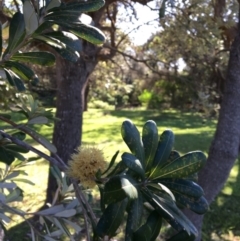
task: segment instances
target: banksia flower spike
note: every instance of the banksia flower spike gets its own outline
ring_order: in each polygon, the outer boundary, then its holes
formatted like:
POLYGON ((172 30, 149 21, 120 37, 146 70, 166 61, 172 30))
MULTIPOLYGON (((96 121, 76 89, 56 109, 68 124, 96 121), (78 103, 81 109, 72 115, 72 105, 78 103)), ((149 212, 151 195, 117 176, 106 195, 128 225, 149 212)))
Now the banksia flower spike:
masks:
POLYGON ((96 173, 100 170, 102 171, 104 170, 106 165, 102 151, 96 147, 82 147, 82 146, 77 149, 77 152, 72 155, 71 159, 68 163, 69 167, 68 166, 67 174, 68 176, 76 179, 79 180, 84 188, 92 188, 96 185, 95 178, 96 173))

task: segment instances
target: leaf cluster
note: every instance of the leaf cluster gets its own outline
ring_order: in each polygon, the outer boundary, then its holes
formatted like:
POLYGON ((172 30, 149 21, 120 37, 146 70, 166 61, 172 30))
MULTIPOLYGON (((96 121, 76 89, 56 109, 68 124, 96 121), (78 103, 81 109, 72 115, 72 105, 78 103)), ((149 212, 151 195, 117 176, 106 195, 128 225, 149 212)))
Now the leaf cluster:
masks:
POLYGON ((46 44, 68 61, 76 62, 80 56, 82 45, 80 38, 94 44, 101 44, 104 42, 105 38, 102 32, 93 26, 81 22, 80 18, 83 13, 94 11, 102 7, 104 4, 104 0, 92 0, 85 2, 76 1, 68 3, 63 3, 54 0, 50 1, 46 7, 42 9, 35 9, 30 0, 26 0, 23 4, 23 13, 17 11, 12 17, 9 28, 9 37, 7 46, 3 46, 5 45, 2 39, 2 29, 0 29, 0 55, 1 59, 0 66, 4 72, 2 77, 7 79, 10 85, 16 87, 17 91, 24 91, 26 88, 24 81, 29 81, 36 85, 37 81, 37 77, 31 68, 26 65, 28 63, 45 66, 49 66, 53 65, 55 61, 55 57, 51 51, 24 52, 20 51, 25 47, 37 40, 46 44))
POLYGON ((155 122, 151 120, 146 122, 143 127, 142 138, 136 126, 129 119, 123 122, 121 131, 123 139, 132 153, 123 153, 121 157, 121 161, 114 166, 118 153, 113 157, 106 172, 102 173, 102 177, 98 175, 99 181, 99 187, 101 195, 101 205, 103 213, 96 227, 96 233, 101 237, 113 237, 116 233, 118 228, 124 219, 125 212, 127 216, 126 221, 125 240, 156 240, 161 228, 163 218, 179 233, 168 240, 194 240, 197 235, 197 230, 193 225, 181 211, 180 208, 185 207, 198 214, 204 214, 208 209, 208 204, 204 196, 202 188, 195 182, 197 178, 197 172, 202 168, 206 161, 205 155, 199 151, 190 152, 182 156, 177 151, 173 150, 174 140, 174 133, 170 130, 165 130, 158 138, 158 130, 155 122), (142 219, 144 207, 147 209, 149 214, 147 220, 142 219))

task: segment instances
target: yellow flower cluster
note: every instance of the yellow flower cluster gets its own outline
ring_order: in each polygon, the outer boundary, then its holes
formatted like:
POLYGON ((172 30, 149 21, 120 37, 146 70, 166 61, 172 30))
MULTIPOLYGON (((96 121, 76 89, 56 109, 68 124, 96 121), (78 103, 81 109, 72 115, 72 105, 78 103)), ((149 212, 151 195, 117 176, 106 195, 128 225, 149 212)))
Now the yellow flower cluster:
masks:
POLYGON ((76 179, 80 181, 84 188, 92 188, 96 185, 95 180, 95 174, 98 172, 99 168, 102 172, 105 168, 106 164, 104 159, 103 152, 99 149, 95 147, 82 147, 82 146, 77 149, 77 152, 72 155, 71 159, 68 163, 69 166, 67 172, 66 172, 68 176, 76 179))

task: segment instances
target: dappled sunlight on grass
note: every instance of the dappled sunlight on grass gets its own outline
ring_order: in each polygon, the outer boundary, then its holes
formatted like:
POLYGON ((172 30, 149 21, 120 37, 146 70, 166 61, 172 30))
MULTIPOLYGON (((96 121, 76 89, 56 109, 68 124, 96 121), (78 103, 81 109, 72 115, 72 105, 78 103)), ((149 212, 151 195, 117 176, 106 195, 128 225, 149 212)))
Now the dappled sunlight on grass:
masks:
MULTIPOLYGON (((25 167, 20 169, 26 170, 25 171, 28 175, 28 177, 24 176, 18 176, 23 178, 27 178, 36 184, 32 185, 21 182, 16 182, 21 189, 23 190, 24 194, 24 198, 22 202, 14 203, 13 202, 13 206, 16 206, 17 208, 29 213, 35 212, 41 208, 44 204, 47 184, 48 176, 48 165, 47 161, 39 160, 34 163, 32 163, 25 167)), ((16 215, 11 215, 10 217, 12 218, 13 222, 7 227, 8 229, 22 222, 23 220, 20 216, 16 215)))
POLYGON ((240 240, 240 208, 239 210, 240 204, 240 174, 239 169, 240 161, 237 160, 224 187, 220 193, 210 207, 210 211, 205 215, 203 232, 205 237, 204 241, 214 240, 215 241, 219 240, 224 241, 224 240, 229 241, 235 241, 240 240))
MULTIPOLYGON (((204 120, 198 113, 189 113, 172 110, 163 111, 136 109, 110 110, 89 109, 86 113, 84 111, 83 131, 82 141, 84 145, 95 145, 103 150, 106 160, 109 161, 116 151, 121 150, 117 161, 119 161, 123 152, 129 152, 128 148, 121 138, 121 128, 122 122, 126 119, 130 119, 134 122, 141 133, 143 124, 150 119, 154 120, 157 124, 160 135, 166 129, 172 129, 175 135, 175 144, 174 148, 183 154, 195 150, 201 150, 207 154, 211 142, 215 133, 216 120, 204 120)), ((210 210, 206 216, 204 226, 204 241, 219 240, 223 241, 226 240, 237 241, 240 236, 239 229, 240 231, 240 208, 240 183, 239 160, 232 170, 228 181, 214 203, 211 206, 210 210)), ((35 186, 31 186, 27 184, 21 184, 21 188, 24 190, 25 198, 23 203, 19 203, 19 207, 26 211, 32 212, 41 207, 44 201, 47 184, 48 168, 48 163, 45 161, 38 160, 35 165, 30 165, 25 169, 34 183, 35 181, 35 186)), ((36 130, 40 131, 43 136, 51 141, 53 127, 41 126, 36 126, 36 130)), ((18 218, 14 217, 14 225, 22 221, 18 218)), ((40 147, 43 152, 48 153, 44 148, 40 147)), ((97 197, 96 190, 92 194, 97 197)), ((31 145, 36 142, 30 141, 31 145)), ((39 145, 34 147, 39 148, 39 145)))
POLYGON ((172 129, 175 135, 175 149, 179 150, 182 154, 194 150, 201 150, 207 153, 209 148, 210 143, 213 137, 215 129, 216 121, 209 120, 204 122, 202 118, 198 114, 190 113, 184 113, 174 110, 160 112, 155 110, 141 110, 143 109, 102 111, 91 109, 89 111, 84 113, 84 122, 83 137, 82 139, 83 143, 88 145, 95 144, 102 148, 106 156, 112 156, 118 149, 120 152, 129 151, 122 139, 121 134, 121 124, 126 119, 131 119, 138 128, 141 134, 143 124, 150 119, 154 120, 158 124, 159 135, 166 129, 172 129))

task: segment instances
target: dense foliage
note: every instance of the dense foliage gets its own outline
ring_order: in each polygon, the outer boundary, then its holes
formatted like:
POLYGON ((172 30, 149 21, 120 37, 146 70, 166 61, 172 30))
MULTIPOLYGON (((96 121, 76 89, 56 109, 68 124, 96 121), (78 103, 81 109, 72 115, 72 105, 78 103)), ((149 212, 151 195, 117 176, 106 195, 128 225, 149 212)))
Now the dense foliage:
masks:
MULTIPOLYGON (((12 106, 8 113, 0 113, 0 160, 2 164, 0 180, 1 191, 0 200, 1 204, 0 219, 3 226, 11 221, 6 213, 11 213, 22 216, 30 226, 32 240, 58 240, 63 236, 67 236, 69 240, 77 240, 83 228, 79 225, 79 220, 84 220, 86 237, 89 241, 92 235, 94 240, 108 240, 115 235, 122 222, 126 222, 125 240, 155 240, 159 234, 163 218, 167 221, 178 233, 168 241, 180 238, 194 240, 197 235, 197 231, 191 222, 184 216, 178 207, 186 207, 199 214, 205 213, 209 207, 203 195, 203 189, 195 183, 198 170, 202 168, 206 160, 205 155, 199 151, 188 153, 182 156, 177 151, 173 151, 174 136, 171 130, 166 130, 158 138, 158 130, 154 121, 149 121, 144 124, 142 138, 134 124, 127 119, 122 126, 122 136, 132 153, 123 153, 120 162, 114 166, 118 153, 113 157, 107 169, 104 170, 105 165, 99 165, 104 161, 101 152, 88 148, 79 148, 79 153, 73 154, 68 166, 57 154, 56 147, 36 131, 34 125, 48 125, 53 121, 60 121, 55 118, 50 110, 45 110, 31 95, 19 94, 19 103, 12 106), (28 178, 21 177, 28 174, 21 169, 32 161, 24 156, 29 150, 51 162, 51 170, 58 183, 58 187, 49 208, 33 213, 22 212, 15 207, 16 202, 22 201, 23 191, 18 187, 17 182, 23 182, 33 184, 28 178), (88 202, 86 194, 86 188, 92 187, 95 183, 98 184, 101 197, 101 212, 99 221, 88 202), (26 135, 30 136, 33 141, 41 145, 51 152, 49 156, 26 142, 26 135), (28 215, 34 215, 39 217, 40 228, 37 224, 27 220, 28 215), (25 116, 22 122, 17 124, 12 116, 25 116), (142 213, 144 206, 148 212, 146 218, 142 213), (126 210, 128 217, 124 220, 126 210), (85 165, 83 170, 83 161, 85 165)), ((37 40, 43 42, 52 48, 66 60, 74 62, 79 58, 82 43, 79 37, 96 44, 102 44, 105 36, 95 27, 83 23, 78 19, 83 12, 95 11, 103 6, 104 2, 100 0, 77 2, 61 3, 55 0, 50 1, 43 9, 35 9, 31 1, 25 0, 23 4, 23 13, 17 11, 10 21, 8 42, 1 41, 2 50, 1 57, 2 78, 15 88, 16 93, 26 91, 28 85, 37 81, 36 75, 27 63, 45 66, 54 65, 55 55, 48 51, 28 51, 25 47, 37 40)))

